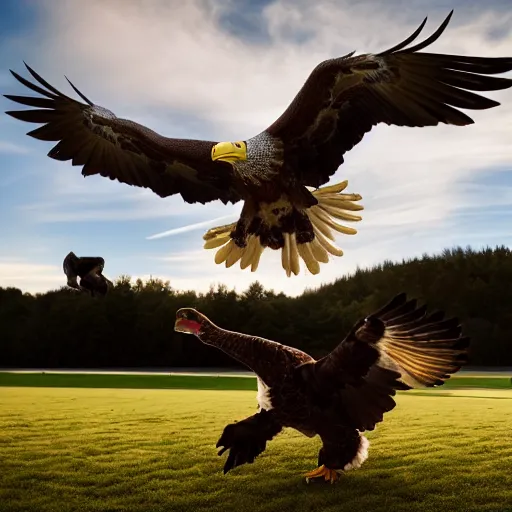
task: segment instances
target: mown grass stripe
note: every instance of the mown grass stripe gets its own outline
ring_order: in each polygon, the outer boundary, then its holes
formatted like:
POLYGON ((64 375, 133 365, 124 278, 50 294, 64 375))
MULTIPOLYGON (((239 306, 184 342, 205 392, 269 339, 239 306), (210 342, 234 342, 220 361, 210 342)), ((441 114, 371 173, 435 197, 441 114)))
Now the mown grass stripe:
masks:
POLYGON ((192 389, 215 390, 257 390, 256 378, 248 377, 224 376, 217 376, 145 375, 112 375, 96 374, 26 373, 20 374, 16 373, 0 372, 0 386, 23 387, 53 387, 76 388, 114 388, 137 389, 192 389))
MULTIPOLYGON (((255 377, 227 376, 195 375, 154 375, 114 374, 49 373, 22 373, 0 372, 0 386, 23 387, 58 387, 81 388, 114 388, 137 389, 187 389, 220 390, 257 390, 257 385, 255 377)), ((512 382, 510 377, 472 377, 455 375, 443 385, 442 389, 482 388, 493 389, 512 389, 512 382)))

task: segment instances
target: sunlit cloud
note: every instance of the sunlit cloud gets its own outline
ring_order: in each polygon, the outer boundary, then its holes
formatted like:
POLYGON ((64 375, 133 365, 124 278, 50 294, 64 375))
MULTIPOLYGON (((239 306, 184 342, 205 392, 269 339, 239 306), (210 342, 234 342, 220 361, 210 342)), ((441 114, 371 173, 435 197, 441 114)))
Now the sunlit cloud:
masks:
POLYGON ((0 258, 0 286, 7 287, 19 287, 26 291, 34 293, 43 292, 49 289, 54 289, 59 288, 65 284, 65 277, 61 268, 57 266, 37 264, 24 261, 8 260, 0 258))

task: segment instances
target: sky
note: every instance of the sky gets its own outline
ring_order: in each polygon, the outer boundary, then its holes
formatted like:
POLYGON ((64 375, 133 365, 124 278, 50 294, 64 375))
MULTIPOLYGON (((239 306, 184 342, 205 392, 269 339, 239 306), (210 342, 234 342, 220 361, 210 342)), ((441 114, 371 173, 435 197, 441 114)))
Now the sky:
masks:
MULTIPOLYGON (((257 279, 267 288, 296 295, 354 271, 387 260, 399 261, 456 246, 479 248, 500 245, 512 247, 512 89, 485 94, 503 104, 492 110, 466 112, 476 121, 469 127, 398 128, 379 124, 349 154, 329 183, 349 180, 348 191, 362 194, 364 209, 357 236, 338 235, 336 242, 346 253, 340 258, 333 257, 315 277, 303 265, 299 276, 285 277, 278 252, 265 250, 257 272, 214 264, 214 251, 204 251, 202 236, 210 227, 235 221, 242 206, 219 203, 189 205, 178 196, 163 199, 151 192, 96 176, 85 178, 68 162, 57 162, 45 156, 54 144, 31 139, 24 134, 37 126, 12 119, 2 112, 18 109, 18 105, 0 97, 0 286, 16 286, 27 292, 43 292, 66 284, 61 262, 69 250, 80 256, 102 256, 106 261, 104 274, 112 279, 124 274, 145 279, 151 276, 169 280, 173 288, 203 291, 220 282, 241 292, 257 279)), ((456 11, 446 31, 428 51, 483 56, 512 56, 512 13, 508 0, 471 1, 467 0, 316 1, 302 0, 151 0, 4 0, 0 4, 0 93, 25 95, 27 90, 10 75, 9 68, 27 77, 24 60, 59 90, 76 98, 64 75, 94 102, 169 137, 215 140, 244 140, 264 130, 282 113, 319 61, 352 52, 380 52, 408 37, 428 14, 424 38, 434 31, 453 7, 456 11)))

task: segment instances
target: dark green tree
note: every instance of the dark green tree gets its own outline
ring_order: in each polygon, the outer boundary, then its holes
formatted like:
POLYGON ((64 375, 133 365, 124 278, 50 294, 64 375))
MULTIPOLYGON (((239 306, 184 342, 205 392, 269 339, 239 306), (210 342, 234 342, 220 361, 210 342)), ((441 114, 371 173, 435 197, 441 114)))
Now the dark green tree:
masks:
POLYGON ((269 338, 302 349, 317 357, 323 356, 338 343, 355 322, 386 302, 395 294, 404 291, 426 303, 433 309, 439 308, 459 317, 465 333, 471 336, 471 365, 512 366, 512 251, 504 246, 476 251, 470 248, 448 249, 434 256, 427 255, 398 263, 387 261, 372 268, 362 269, 294 298, 266 289, 257 280, 240 294, 220 284, 203 293, 175 290, 171 283, 154 278, 132 282, 130 276, 119 276, 112 290, 105 298, 93 298, 66 288, 33 295, 14 288, 0 288, 0 367, 210 367, 233 366, 237 363, 221 352, 204 345, 193 337, 174 332, 175 312, 182 307, 196 307, 217 324, 228 329, 269 338))

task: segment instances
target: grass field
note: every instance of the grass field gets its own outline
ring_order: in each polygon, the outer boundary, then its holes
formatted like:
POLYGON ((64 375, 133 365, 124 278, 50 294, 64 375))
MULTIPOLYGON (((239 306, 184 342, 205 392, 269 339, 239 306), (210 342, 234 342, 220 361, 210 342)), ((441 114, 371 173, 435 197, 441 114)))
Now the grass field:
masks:
MULTIPOLYGON (((103 374, 63 373, 39 372, 35 373, 18 373, 0 372, 0 386, 35 387, 74 387, 97 388, 150 389, 173 389, 256 390, 257 386, 255 377, 231 376, 177 375, 103 374)), ((512 389, 512 382, 510 376, 503 376, 467 375, 461 374, 451 378, 443 385, 443 389, 466 388, 512 389)))
POLYGON ((45 387, 112 388, 135 389, 182 389, 225 390, 257 390, 256 378, 252 377, 225 376, 215 377, 199 375, 154 375, 104 374, 56 373, 16 373, 0 372, 0 386, 45 387))
POLYGON ((512 511, 512 391, 503 389, 442 389, 427 392, 411 391, 397 396, 398 405, 369 437, 371 443, 369 460, 358 470, 346 473, 339 484, 304 483, 303 473, 315 467, 320 442, 288 430, 269 443, 266 452, 252 465, 245 465, 224 476, 222 470, 224 457, 217 457, 215 444, 225 424, 255 413, 255 397, 252 391, 185 390, 179 389, 108 389, 41 387, 3 387, 0 391, 0 511, 46 512, 89 511, 274 511, 284 512, 321 511, 377 512, 382 511, 465 511, 512 511))

